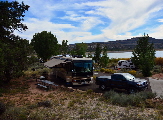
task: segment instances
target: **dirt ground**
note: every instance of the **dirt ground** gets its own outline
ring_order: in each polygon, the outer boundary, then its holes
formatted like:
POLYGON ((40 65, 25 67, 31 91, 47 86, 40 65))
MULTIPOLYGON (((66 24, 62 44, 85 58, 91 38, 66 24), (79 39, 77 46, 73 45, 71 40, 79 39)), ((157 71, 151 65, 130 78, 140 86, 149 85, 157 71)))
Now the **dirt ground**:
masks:
MULTIPOLYGON (((91 89, 95 92, 98 93, 103 93, 103 91, 102 91, 98 88, 99 86, 95 84, 95 80, 94 83, 89 85, 74 86, 71 88, 75 89, 79 89, 85 91, 91 89)), ((29 87, 30 92, 35 93, 42 93, 46 94, 46 91, 43 91, 37 88, 36 87, 36 83, 38 83, 34 80, 31 80, 31 82, 29 82, 30 89, 29 87)), ((53 77, 55 76, 52 76, 48 77, 51 78, 49 79, 55 83, 60 86, 64 86, 64 82, 60 79, 53 77)), ((163 73, 159 73, 159 74, 152 75, 153 80, 154 79, 158 79, 160 80, 162 79, 163 81, 163 73)), ((103 75, 111 75, 107 73, 97 72, 99 73, 95 73, 93 74, 97 77, 103 75)))
MULTIPOLYGON (((137 108, 121 107, 108 104, 109 103, 105 104, 105 103, 101 101, 99 105, 99 99, 102 94, 94 93, 88 94, 78 94, 81 92, 76 91, 72 92, 72 91, 67 94, 66 90, 69 90, 66 88, 62 91, 61 89, 57 89, 48 91, 41 89, 37 88, 36 81, 35 79, 28 79, 30 80, 25 80, 25 85, 24 82, 20 85, 24 85, 29 86, 29 88, 26 93, 11 94, 2 96, 1 99, 5 102, 10 105, 14 104, 15 106, 20 107, 24 106, 24 105, 29 107, 31 113, 29 113, 29 118, 31 114, 31 118, 37 116, 38 114, 43 116, 44 117, 48 117, 54 114, 55 112, 55 118, 59 118, 66 119, 65 116, 71 118, 80 118, 80 116, 82 116, 86 114, 94 116, 95 115, 91 113, 96 113, 98 116, 97 117, 105 119, 110 118, 118 119, 121 115, 124 118, 132 118, 135 116, 140 118, 139 116, 145 115, 150 117, 150 115, 157 115, 154 109, 146 108, 148 109, 143 109, 143 113, 141 108, 137 108), (41 101, 48 101, 52 101, 53 105, 51 108, 39 107, 34 106, 41 101), (68 106, 73 101, 78 100, 83 100, 84 101, 79 101, 75 104, 82 106, 81 107, 77 107, 75 106, 70 108, 66 106, 68 106), (75 99, 77 95, 80 99, 75 99), (82 111, 86 111, 86 113, 84 112, 82 111), (62 114, 62 116, 58 115, 62 114), (46 113, 46 115, 43 114, 46 113), (77 116, 80 115, 79 117, 77 116)), ((91 86, 87 85, 89 86, 78 87, 81 88, 88 88, 91 86)), ((59 85, 58 88, 62 88, 63 85, 59 85)), ((23 81, 23 78, 18 80, 20 81, 19 82, 23 81)), ((13 84, 18 88, 17 83, 13 84)), ((96 85, 94 89, 98 89, 96 85)), ((85 116, 88 117, 90 116, 85 116)))
MULTIPOLYGON (((36 93, 47 95, 45 94, 49 94, 50 90, 48 93, 46 90, 44 90, 37 88, 37 84, 36 86, 37 83, 35 79, 31 79, 27 81, 27 85, 29 86, 29 90, 28 88, 29 92, 31 92, 33 94, 38 94, 36 93)), ((71 87, 74 89, 79 89, 85 91, 91 89, 95 92, 99 93, 103 93, 103 91, 101 91, 98 87, 98 85, 95 85, 95 80, 94 83, 90 85, 75 86, 71 87)), ((50 79, 55 82, 54 83, 58 84, 59 86, 60 87, 64 87, 63 82, 60 80, 53 77, 50 79)), ((151 77, 154 79, 156 79, 163 80, 163 73, 158 73, 160 74, 156 74, 151 77)), ((104 73, 100 73, 99 74, 95 74, 96 76, 105 75, 109 75, 104 73)))
POLYGON ((161 80, 162 79, 163 81, 163 73, 159 73, 159 74, 152 75, 153 80, 154 79, 158 79, 161 80))

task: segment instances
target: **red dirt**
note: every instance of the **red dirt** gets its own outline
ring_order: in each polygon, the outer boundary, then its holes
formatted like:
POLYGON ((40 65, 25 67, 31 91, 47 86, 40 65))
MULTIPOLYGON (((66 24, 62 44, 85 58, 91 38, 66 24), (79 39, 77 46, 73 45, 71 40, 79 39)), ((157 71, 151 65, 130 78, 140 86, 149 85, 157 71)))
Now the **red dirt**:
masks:
POLYGON ((152 75, 152 78, 155 79, 162 79, 163 81, 163 73, 158 73, 160 74, 156 74, 152 75))

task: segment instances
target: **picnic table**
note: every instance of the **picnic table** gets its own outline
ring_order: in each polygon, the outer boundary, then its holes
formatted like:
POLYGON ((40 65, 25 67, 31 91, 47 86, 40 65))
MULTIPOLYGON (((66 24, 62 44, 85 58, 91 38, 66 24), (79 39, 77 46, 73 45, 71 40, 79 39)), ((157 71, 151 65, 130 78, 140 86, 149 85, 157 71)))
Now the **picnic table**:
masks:
POLYGON ((59 86, 53 83, 55 82, 52 82, 48 80, 38 80, 37 87, 39 88, 43 88, 49 90, 53 88, 54 87, 59 86))

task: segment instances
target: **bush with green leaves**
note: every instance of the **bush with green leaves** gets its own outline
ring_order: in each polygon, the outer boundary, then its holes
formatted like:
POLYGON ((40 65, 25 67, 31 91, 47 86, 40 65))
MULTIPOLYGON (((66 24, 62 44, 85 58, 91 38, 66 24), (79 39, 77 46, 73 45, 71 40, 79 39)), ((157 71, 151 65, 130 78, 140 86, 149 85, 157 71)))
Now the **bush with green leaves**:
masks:
POLYGON ((29 77, 36 78, 42 75, 46 77, 47 79, 48 77, 48 73, 52 72, 51 71, 51 69, 47 68, 46 69, 45 67, 41 69, 37 69, 34 71, 30 69, 29 68, 26 72, 25 70, 24 73, 25 76, 31 78, 29 77))
POLYGON ((101 68, 100 71, 101 72, 105 72, 105 68, 101 68))
POLYGON ((116 72, 115 70, 111 69, 105 69, 105 73, 109 73, 112 74, 116 72))
POLYGON ((161 73, 162 71, 161 66, 157 65, 155 67, 154 65, 153 74, 161 73))
POLYGON ((147 99, 151 99, 156 97, 156 93, 154 93, 147 91, 142 91, 134 94, 130 94, 118 93, 114 91, 110 90, 112 91, 109 91, 105 93, 104 94, 104 98, 109 101, 113 104, 119 105, 122 106, 139 106, 144 105, 144 107, 146 103, 145 100, 147 99))

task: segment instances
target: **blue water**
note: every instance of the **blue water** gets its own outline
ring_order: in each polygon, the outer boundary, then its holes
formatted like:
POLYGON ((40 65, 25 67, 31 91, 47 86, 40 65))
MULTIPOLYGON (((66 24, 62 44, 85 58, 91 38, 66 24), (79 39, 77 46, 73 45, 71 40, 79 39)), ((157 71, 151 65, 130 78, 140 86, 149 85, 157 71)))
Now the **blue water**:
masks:
MULTIPOLYGON (((120 53, 116 52, 118 53, 108 53, 108 57, 111 58, 131 58, 133 56, 132 53, 133 52, 118 52, 120 53)), ((155 56, 158 57, 163 57, 163 51, 156 51, 156 52, 155 56)))

